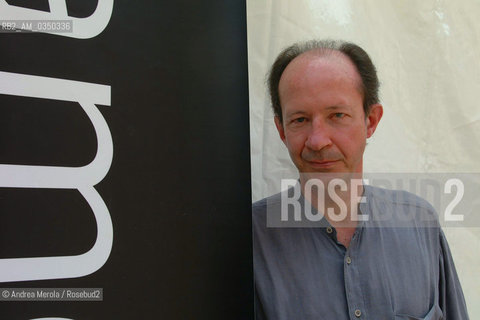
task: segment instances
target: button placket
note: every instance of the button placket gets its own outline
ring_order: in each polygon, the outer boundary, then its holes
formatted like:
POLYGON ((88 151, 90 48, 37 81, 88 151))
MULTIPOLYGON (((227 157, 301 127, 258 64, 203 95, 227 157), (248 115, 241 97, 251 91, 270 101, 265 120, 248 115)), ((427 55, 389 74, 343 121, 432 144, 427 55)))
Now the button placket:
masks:
POLYGON ((366 317, 364 301, 361 285, 359 270, 359 265, 352 260, 357 258, 359 254, 359 246, 360 232, 355 232, 351 242, 345 253, 344 260, 344 268, 345 286, 347 293, 347 303, 349 306, 350 319, 365 319, 366 317))

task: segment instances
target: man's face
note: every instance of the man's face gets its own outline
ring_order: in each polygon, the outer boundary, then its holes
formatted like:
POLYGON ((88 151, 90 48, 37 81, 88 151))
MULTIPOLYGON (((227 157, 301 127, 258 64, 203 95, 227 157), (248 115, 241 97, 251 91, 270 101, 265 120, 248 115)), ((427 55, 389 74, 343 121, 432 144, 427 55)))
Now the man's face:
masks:
POLYGON ((287 147, 294 163, 300 172, 343 173, 361 173, 363 155, 366 144, 366 139, 372 135, 382 115, 382 108, 379 104, 373 106, 369 116, 365 117, 363 106, 363 96, 360 89, 361 78, 352 62, 344 54, 337 53, 321 57, 311 52, 307 52, 294 59, 287 67, 282 75, 279 85, 279 92, 283 118, 282 123, 277 116, 275 122, 281 138, 287 147))

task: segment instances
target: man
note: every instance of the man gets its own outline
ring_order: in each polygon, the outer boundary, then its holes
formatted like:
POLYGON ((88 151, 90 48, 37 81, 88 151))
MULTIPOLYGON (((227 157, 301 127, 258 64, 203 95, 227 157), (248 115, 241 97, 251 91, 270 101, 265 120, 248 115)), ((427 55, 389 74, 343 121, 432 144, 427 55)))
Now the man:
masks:
POLYGON ((256 298, 256 318, 273 320, 316 319, 429 319, 468 320, 465 302, 446 239, 439 225, 434 209, 425 201, 409 193, 374 188, 361 183, 364 151, 367 138, 372 136, 383 114, 383 109, 378 98, 378 81, 375 68, 365 51, 356 45, 339 41, 312 41, 294 45, 284 50, 277 58, 269 74, 269 87, 277 130, 300 174, 298 184, 288 190, 255 203, 253 207, 254 259, 256 298), (314 225, 295 225, 299 217, 311 217, 314 225))

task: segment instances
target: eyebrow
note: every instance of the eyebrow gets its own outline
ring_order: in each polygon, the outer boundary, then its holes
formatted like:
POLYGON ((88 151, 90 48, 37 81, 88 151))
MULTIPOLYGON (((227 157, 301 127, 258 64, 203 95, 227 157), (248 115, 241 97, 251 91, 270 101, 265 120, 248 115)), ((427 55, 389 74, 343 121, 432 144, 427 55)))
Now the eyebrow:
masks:
POLYGON ((290 113, 289 112, 286 116, 288 117, 286 118, 289 118, 295 115, 302 115, 307 113, 304 111, 295 111, 290 113))
MULTIPOLYGON (((335 106, 330 106, 325 108, 324 110, 328 112, 329 111, 349 109, 351 108, 348 106, 341 106, 333 105, 335 106)), ((298 111, 294 111, 290 113, 287 114, 286 117, 289 118, 296 115, 303 115, 308 113, 305 111, 300 110, 298 111)))
POLYGON ((348 106, 330 106, 324 109, 329 110, 345 109, 350 109, 350 107, 348 106))

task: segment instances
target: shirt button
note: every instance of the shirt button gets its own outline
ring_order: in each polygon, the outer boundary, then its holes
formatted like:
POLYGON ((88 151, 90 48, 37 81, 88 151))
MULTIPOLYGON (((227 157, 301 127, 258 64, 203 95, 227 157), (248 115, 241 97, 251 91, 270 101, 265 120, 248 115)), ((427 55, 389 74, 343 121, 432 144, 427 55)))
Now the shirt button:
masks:
POLYGON ((356 317, 360 317, 362 313, 361 312, 358 308, 356 311, 355 309, 355 315, 356 317))
POLYGON ((332 227, 328 226, 326 229, 327 233, 331 234, 333 232, 332 227))
MULTIPOLYGON (((346 262, 347 264, 351 264, 352 261, 350 257, 348 255, 346 258, 346 262)), ((358 309, 357 311, 359 311, 358 309)))

